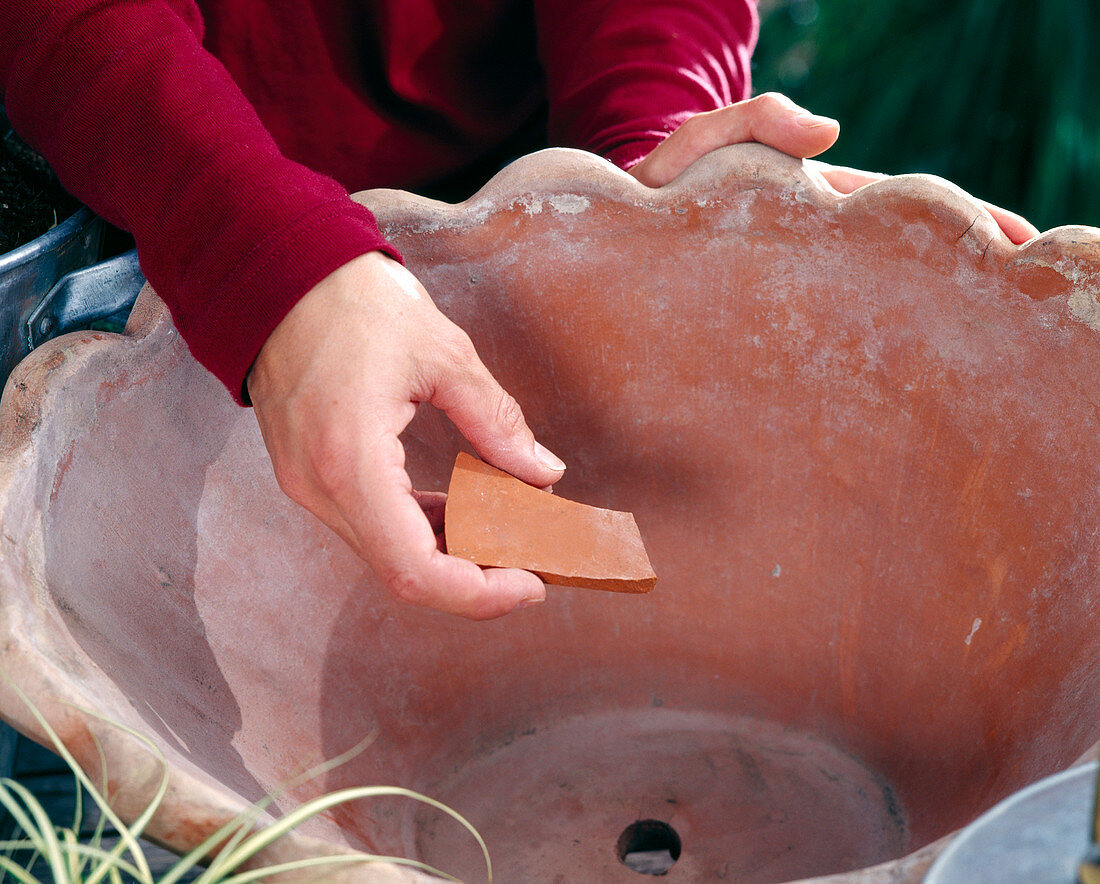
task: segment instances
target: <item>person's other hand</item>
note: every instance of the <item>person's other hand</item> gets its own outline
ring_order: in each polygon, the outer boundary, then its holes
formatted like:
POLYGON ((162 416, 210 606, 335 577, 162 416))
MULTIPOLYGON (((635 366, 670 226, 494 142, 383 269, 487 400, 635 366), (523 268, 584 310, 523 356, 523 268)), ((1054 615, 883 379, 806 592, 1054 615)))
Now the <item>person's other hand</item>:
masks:
MULTIPOLYGON (((890 177, 880 173, 872 173, 812 160, 808 163, 820 173, 834 189, 843 194, 848 194, 865 185, 890 177)), ((980 201, 1012 243, 1019 245, 1039 235, 1039 230, 1022 216, 984 201, 980 201)))
POLYGON ((416 492, 405 469, 404 450, 399 436, 414 415, 417 403, 426 402, 443 410, 485 460, 535 486, 548 487, 561 477, 565 465, 537 443, 517 404, 495 381, 477 355, 468 336, 439 312, 422 286, 403 266, 376 251, 349 262, 309 291, 270 335, 248 377, 248 390, 281 489, 337 532, 373 569, 380 580, 398 599, 475 619, 488 619, 545 599, 545 587, 536 575, 517 569, 485 569, 440 551, 444 494, 416 492))
MULTIPOLYGON (((636 179, 650 187, 660 187, 667 184, 705 154, 725 145, 749 142, 762 143, 795 157, 806 159, 821 154, 835 143, 839 134, 839 123, 833 119, 814 115, 778 93, 766 93, 714 111, 697 114, 689 118, 629 171, 636 179)), ((814 166, 837 192, 847 194, 864 185, 888 176, 813 161, 814 166)), ((1020 244, 1037 235, 1039 231, 1021 216, 987 203, 983 203, 1012 243, 1020 244)))

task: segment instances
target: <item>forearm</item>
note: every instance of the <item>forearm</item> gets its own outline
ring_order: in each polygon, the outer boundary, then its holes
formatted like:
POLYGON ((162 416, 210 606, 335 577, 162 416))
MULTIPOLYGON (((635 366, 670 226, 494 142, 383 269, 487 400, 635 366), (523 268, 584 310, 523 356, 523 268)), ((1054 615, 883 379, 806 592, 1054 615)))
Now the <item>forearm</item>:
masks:
POLYGON ((197 357, 238 396, 248 368, 271 331, 305 292, 352 257, 386 245, 370 213, 353 203, 339 184, 286 159, 220 63, 202 48, 200 17, 190 1, 145 0, 125 3, 90 0, 47 0, 16 5, 0 41, 0 66, 8 114, 17 130, 50 161, 67 189, 106 218, 134 234, 145 274, 168 304, 179 329, 197 357))
POLYGON ((604 156, 626 169, 638 161, 688 117, 746 98, 749 90, 749 63, 758 28, 755 4, 749 0, 722 3, 703 0, 577 0, 536 0, 540 36, 539 51, 547 77, 551 143, 582 147, 604 156))

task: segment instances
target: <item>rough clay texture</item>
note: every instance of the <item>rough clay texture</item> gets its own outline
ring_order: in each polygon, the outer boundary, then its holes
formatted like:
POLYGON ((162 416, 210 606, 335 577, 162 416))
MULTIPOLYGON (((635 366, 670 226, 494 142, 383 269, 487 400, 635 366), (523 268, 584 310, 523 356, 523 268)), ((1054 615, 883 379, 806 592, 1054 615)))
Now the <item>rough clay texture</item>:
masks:
MULTIPOLYGON (((362 195, 441 307, 465 329, 544 443, 570 463, 558 494, 636 514, 662 589, 647 596, 555 591, 545 604, 480 625, 396 605, 340 540, 279 494, 254 421, 189 356, 160 303, 146 291, 126 337, 87 333, 50 342, 15 372, 0 404, 0 583, 2 627, 0 712, 27 733, 44 736, 14 690, 26 692, 86 767, 98 772, 100 741, 120 812, 134 818, 156 785, 156 764, 138 744, 83 710, 93 710, 148 733, 168 760, 173 784, 151 833, 181 849, 297 773, 375 736, 351 762, 284 791, 279 810, 341 785, 396 784, 444 796, 484 832, 501 868, 523 868, 526 880, 637 880, 612 854, 619 832, 640 814, 669 822, 682 837, 684 880, 770 881, 836 874, 830 881, 917 882, 929 853, 896 858, 937 840, 1024 784, 1070 763, 1096 739, 1100 674, 1098 496, 1100 231, 1063 227, 1017 249, 973 200, 942 181, 921 177, 886 180, 842 198, 792 160, 755 145, 716 151, 661 191, 648 190, 594 157, 563 150, 533 155, 508 168, 468 203, 454 208, 387 191, 362 195), (522 803, 494 829, 504 770, 538 784, 539 841, 510 838, 508 825, 529 825, 522 803), (538 766, 542 757, 588 773, 576 783, 538 766), (857 838, 842 837, 850 821, 883 820, 857 838), (788 752, 769 751, 775 731, 799 737, 788 752), (798 794, 799 826, 774 796, 798 794)), ((337 808, 280 848, 284 856, 348 848, 414 856, 446 840, 447 823, 395 798, 337 808)), ((403 436, 416 487, 444 489, 461 440, 438 414, 424 409, 403 436)), ((374 865, 359 880, 397 880, 414 872, 374 865)))
POLYGON ((463 452, 458 454, 448 487, 445 521, 447 552, 487 567, 514 567, 532 571, 548 584, 580 587, 617 592, 649 592, 657 581, 632 514, 588 506, 539 490, 463 452))

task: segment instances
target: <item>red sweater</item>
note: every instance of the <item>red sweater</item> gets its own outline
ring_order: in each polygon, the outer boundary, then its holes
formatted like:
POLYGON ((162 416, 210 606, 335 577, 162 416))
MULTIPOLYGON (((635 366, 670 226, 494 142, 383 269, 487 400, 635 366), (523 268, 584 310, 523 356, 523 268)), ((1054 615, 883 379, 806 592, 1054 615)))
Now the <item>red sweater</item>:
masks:
POLYGON ((389 248, 369 212, 349 200, 347 192, 381 186, 416 190, 476 163, 546 112, 549 144, 585 147, 627 169, 687 117, 746 97, 757 24, 753 0, 199 0, 6 0, 0 32, 0 74, 7 113, 15 129, 48 159, 69 191, 136 239, 143 271, 167 304, 191 351, 239 398, 247 371, 268 335, 302 295, 336 268, 366 251, 389 248))

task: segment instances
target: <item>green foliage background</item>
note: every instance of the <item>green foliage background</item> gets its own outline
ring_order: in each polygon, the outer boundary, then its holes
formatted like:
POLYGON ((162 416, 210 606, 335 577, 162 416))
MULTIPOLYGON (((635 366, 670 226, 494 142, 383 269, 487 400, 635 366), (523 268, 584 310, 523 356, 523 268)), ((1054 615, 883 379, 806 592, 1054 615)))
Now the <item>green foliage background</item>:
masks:
POLYGON ((948 178, 974 195, 1023 214, 1042 230, 1063 224, 1100 225, 1100 55, 1100 0, 783 0, 761 0, 762 34, 754 60, 754 92, 781 91, 812 111, 839 119, 842 128, 840 142, 822 158, 837 164, 890 173, 929 172, 948 178))

